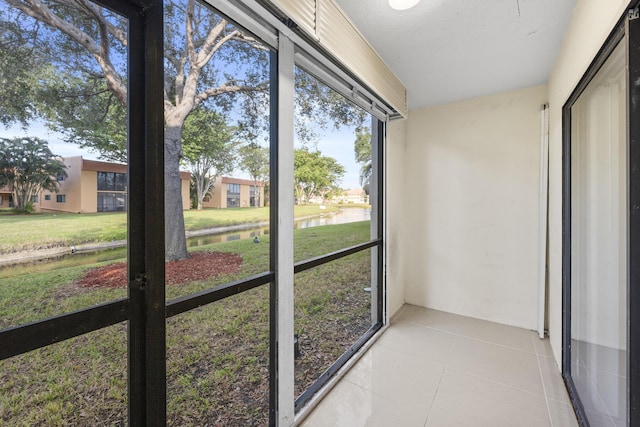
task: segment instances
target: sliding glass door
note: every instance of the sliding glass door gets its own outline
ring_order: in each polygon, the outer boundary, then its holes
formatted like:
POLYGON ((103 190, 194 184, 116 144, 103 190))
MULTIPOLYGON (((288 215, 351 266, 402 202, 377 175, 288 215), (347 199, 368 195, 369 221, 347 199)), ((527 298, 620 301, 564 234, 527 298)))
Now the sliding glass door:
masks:
POLYGON ((638 367, 638 312, 640 300, 637 290, 640 283, 638 251, 640 247, 640 126, 637 119, 640 109, 637 100, 640 94, 640 11, 635 5, 621 18, 563 108, 563 353, 562 372, 581 426, 636 426, 640 420, 637 389, 640 377, 638 367))
POLYGON ((571 262, 571 375, 591 426, 623 425, 626 415, 626 359, 627 339, 626 316, 627 250, 626 239, 627 231, 626 134, 626 100, 625 45, 621 41, 571 109, 571 230, 572 257, 571 262))

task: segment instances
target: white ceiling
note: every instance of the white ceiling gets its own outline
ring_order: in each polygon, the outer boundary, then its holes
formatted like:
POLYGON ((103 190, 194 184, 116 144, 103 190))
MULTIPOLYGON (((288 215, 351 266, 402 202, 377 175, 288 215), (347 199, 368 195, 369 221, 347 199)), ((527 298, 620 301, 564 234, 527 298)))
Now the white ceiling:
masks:
POLYGON ((390 9, 387 0, 336 0, 339 5, 387 64, 406 86, 409 110, 515 89, 546 83, 558 52, 576 0, 423 0, 414 8, 404 11, 390 9))

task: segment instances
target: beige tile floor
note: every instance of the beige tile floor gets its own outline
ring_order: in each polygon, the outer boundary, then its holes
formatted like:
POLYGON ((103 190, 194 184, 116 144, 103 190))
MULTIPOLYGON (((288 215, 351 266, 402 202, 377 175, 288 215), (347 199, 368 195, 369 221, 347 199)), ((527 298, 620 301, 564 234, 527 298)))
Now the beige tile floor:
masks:
POLYGON ((301 424, 303 427, 358 426, 408 427, 417 426, 439 427, 450 426, 509 426, 578 426, 547 339, 541 341, 535 332, 531 331, 414 306, 405 305, 387 330, 301 424))

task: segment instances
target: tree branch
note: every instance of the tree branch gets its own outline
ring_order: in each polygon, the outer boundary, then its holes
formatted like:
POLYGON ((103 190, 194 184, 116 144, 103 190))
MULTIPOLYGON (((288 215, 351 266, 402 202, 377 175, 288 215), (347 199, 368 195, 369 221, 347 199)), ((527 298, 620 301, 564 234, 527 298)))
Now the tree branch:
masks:
POLYGON ((263 44, 253 37, 248 36, 242 32, 238 32, 238 34, 232 38, 234 39, 232 40, 243 42, 248 44, 253 48, 264 51, 269 51, 269 48, 268 48, 263 44))
POLYGON ((197 56, 194 44, 194 22, 195 0, 189 0, 187 5, 186 16, 186 44, 188 57, 191 64, 195 64, 197 56))
POLYGON ((195 98, 194 108, 200 105, 204 101, 209 98, 212 97, 228 93, 245 92, 263 92, 267 90, 267 87, 262 85, 252 86, 245 86, 241 85, 235 86, 222 85, 214 88, 210 88, 198 94, 195 98))
MULTIPOLYGON (((85 48, 97 61, 104 73, 107 85, 117 98, 123 105, 127 105, 127 88, 116 71, 108 56, 108 48, 105 53, 101 46, 90 36, 75 26, 65 21, 52 12, 41 0, 6 0, 9 4, 20 10, 24 13, 50 26, 58 29, 85 48)), ((108 25, 103 15, 101 13, 99 17, 93 16, 98 25, 103 26, 108 25)), ((108 43, 108 38, 103 34, 101 44, 108 43)))
POLYGON ((226 20, 222 19, 217 25, 210 29, 203 45, 199 52, 196 51, 194 43, 194 22, 195 0, 189 0, 187 10, 187 49, 190 68, 187 76, 181 88, 180 92, 176 91, 180 99, 176 104, 181 103, 185 100, 191 103, 189 110, 192 110, 195 105, 195 100, 198 80, 203 68, 216 50, 213 48, 217 45, 215 42, 222 33, 227 24, 226 20), (203 58, 208 58, 204 62, 203 58))
POLYGON ((83 0, 57 0, 62 4, 67 4, 71 6, 76 5, 86 10, 88 14, 92 15, 96 19, 100 19, 106 24, 107 32, 120 42, 124 46, 128 45, 127 33, 121 29, 114 25, 104 18, 103 11, 104 9, 91 1, 83 0))
POLYGON ((206 65, 213 55, 228 41, 235 38, 239 33, 238 29, 218 40, 218 37, 226 25, 226 21, 222 20, 209 34, 202 47, 199 53, 198 58, 196 63, 199 68, 201 68, 206 65), (213 30, 218 29, 216 28, 220 27, 216 35, 213 30))

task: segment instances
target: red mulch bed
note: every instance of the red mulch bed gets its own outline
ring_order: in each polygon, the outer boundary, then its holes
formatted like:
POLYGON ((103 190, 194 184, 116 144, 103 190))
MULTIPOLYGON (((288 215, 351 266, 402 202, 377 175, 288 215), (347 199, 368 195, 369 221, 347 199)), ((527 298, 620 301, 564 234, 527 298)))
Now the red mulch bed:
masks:
MULTIPOLYGON (((239 254, 219 252, 194 252, 188 259, 168 262, 166 264, 166 284, 173 285, 205 280, 219 275, 235 273, 241 268, 242 258, 239 254)), ((120 262, 89 270, 83 278, 76 283, 81 287, 95 289, 127 287, 127 262, 120 262)))

